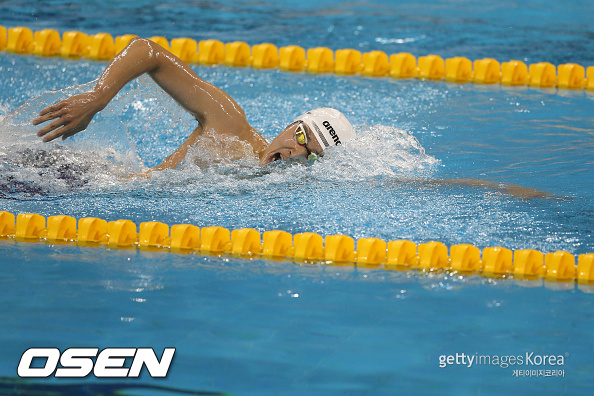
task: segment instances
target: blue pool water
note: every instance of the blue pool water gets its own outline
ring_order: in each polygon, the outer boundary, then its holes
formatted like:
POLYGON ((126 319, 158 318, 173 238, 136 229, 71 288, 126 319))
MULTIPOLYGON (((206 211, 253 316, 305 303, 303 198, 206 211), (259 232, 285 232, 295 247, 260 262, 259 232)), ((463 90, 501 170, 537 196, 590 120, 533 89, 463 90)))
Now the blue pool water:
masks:
MULTIPOLYGON (((448 84, 441 82, 299 74, 238 68, 192 66, 199 75, 228 91, 245 110, 249 120, 268 140, 303 111, 320 105, 341 108, 352 120, 360 136, 313 165, 280 164, 260 169, 249 161, 225 162, 202 170, 190 162, 146 180, 127 180, 121 176, 157 164, 180 144, 196 124, 146 77, 127 86, 84 132, 63 143, 49 145, 39 142, 29 120, 44 106, 73 93, 88 90, 106 63, 0 54, 0 210, 129 220, 259 229, 383 238, 473 244, 482 247, 533 248, 545 252, 564 250, 576 255, 593 252, 593 95, 588 92, 448 84), (553 196, 526 200, 497 189, 445 182, 450 179, 479 179, 545 191, 553 196)), ((2 356, 0 360, 0 385, 16 379, 16 367, 22 353, 29 347, 129 347, 178 348, 168 379, 109 380, 38 380, 33 383, 69 395, 68 384, 94 384, 102 392, 139 384, 187 390, 255 394, 568 394, 588 394, 593 384, 592 300, 590 290, 571 285, 396 271, 263 260, 20 243, 0 239, 2 356), (515 378, 513 366, 438 367, 440 355, 564 355, 564 377, 515 378)), ((461 1, 335 3, 330 1, 250 2, 134 2, 135 13, 119 2, 7 2, 0 4, 0 25, 121 34, 180 36, 283 45, 322 46, 449 56, 538 62, 594 64, 591 22, 594 8, 589 2, 532 1, 489 4, 461 1)))

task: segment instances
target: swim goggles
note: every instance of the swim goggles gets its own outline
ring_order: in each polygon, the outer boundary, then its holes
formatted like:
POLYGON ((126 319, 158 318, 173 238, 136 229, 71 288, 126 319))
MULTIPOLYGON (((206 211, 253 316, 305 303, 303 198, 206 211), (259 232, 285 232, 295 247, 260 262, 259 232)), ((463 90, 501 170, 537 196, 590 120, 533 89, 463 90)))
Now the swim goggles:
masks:
POLYGON ((320 157, 316 154, 311 152, 307 146, 309 140, 305 129, 303 121, 298 121, 298 125, 295 131, 294 138, 297 143, 302 146, 307 150, 307 159, 311 161, 316 161, 320 157))

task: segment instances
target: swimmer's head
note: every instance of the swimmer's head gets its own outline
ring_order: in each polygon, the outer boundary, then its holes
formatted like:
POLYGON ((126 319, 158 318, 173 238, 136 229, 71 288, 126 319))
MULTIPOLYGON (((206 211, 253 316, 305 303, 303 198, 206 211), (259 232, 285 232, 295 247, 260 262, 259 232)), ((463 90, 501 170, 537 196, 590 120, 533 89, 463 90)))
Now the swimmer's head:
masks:
POLYGON ((262 154, 260 158, 261 165, 284 159, 301 157, 305 159, 321 155, 329 147, 341 144, 356 137, 353 127, 345 116, 337 110, 330 108, 317 108, 302 115, 289 125, 276 137, 262 154))
POLYGON ((338 145, 349 140, 353 139, 356 135, 352 126, 348 120, 340 111, 330 108, 318 108, 308 112, 297 119, 302 121, 306 124, 321 148, 324 150, 331 146, 338 145))

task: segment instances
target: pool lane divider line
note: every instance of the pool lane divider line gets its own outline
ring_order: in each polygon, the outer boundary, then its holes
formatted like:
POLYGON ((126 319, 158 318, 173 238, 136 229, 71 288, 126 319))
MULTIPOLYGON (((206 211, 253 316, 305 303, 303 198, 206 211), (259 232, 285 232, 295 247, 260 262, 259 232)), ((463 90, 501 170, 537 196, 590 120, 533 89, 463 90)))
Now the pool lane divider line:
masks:
POLYGON ((563 250, 544 254, 538 250, 526 249, 513 251, 503 247, 487 247, 482 250, 470 244, 452 245, 449 250, 442 242, 415 243, 407 240, 395 240, 387 242, 376 238, 362 238, 357 240, 345 235, 331 235, 324 238, 316 233, 301 233, 293 235, 282 230, 266 231, 261 235, 256 229, 246 228, 231 230, 215 226, 201 228, 190 224, 177 224, 170 227, 164 223, 152 221, 140 223, 138 229, 134 222, 124 219, 108 222, 102 219, 89 217, 77 219, 66 215, 44 216, 32 213, 14 215, 6 211, 0 211, 0 238, 13 239, 19 242, 75 243, 81 246, 99 246, 115 249, 127 248, 216 255, 229 255, 246 258, 283 259, 305 262, 318 263, 398 270, 414 269, 424 271, 446 270, 459 274, 475 274, 492 277, 511 277, 522 280, 544 280, 549 282, 572 283, 594 286, 594 253, 580 254, 576 263, 575 256, 563 250))
MULTIPOLYGON (((583 89, 594 92, 594 66, 585 67, 574 63, 567 63, 556 66, 548 62, 539 62, 528 66, 523 61, 513 60, 501 63, 495 59, 487 58, 472 61, 464 57, 443 58, 438 55, 428 55, 417 58, 409 53, 388 54, 377 50, 364 53, 353 49, 339 49, 334 52, 325 46, 307 49, 294 45, 279 48, 270 42, 251 46, 241 41, 226 43, 213 39, 198 41, 188 38, 174 38, 170 42, 162 35, 149 38, 172 52, 186 63, 208 65, 222 64, 237 67, 251 67, 257 69, 278 69, 289 72, 332 73, 343 75, 360 75, 372 77, 413 78, 438 81, 443 80, 452 83, 499 84, 507 86, 528 86, 536 88, 583 89)), ((109 60, 122 50, 137 35, 127 34, 114 38, 108 33, 87 34, 77 31, 66 31, 61 36, 55 29, 45 29, 34 32, 26 27, 7 28, 0 25, 0 50, 18 54, 33 54, 37 56, 61 56, 65 58, 85 58, 93 60, 109 60)))

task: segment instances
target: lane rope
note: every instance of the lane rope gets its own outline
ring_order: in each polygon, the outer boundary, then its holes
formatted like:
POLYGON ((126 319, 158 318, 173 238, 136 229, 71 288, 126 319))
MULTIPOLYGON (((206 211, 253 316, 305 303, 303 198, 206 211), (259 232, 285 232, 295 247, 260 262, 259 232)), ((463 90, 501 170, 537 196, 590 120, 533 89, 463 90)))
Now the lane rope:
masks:
MULTIPOLYGON (((354 49, 341 49, 334 51, 326 47, 305 49, 299 46, 291 45, 278 48, 273 43, 264 43, 251 46, 241 41, 226 43, 213 39, 199 41, 189 38, 175 38, 170 41, 160 35, 149 38, 172 52, 185 62, 191 64, 211 65, 222 64, 235 67, 251 67, 257 69, 278 69, 289 72, 334 73, 340 75, 358 75, 371 77, 414 78, 454 83, 499 84, 506 86, 528 86, 534 88, 551 88, 594 91, 594 66, 585 67, 575 63, 568 63, 555 66, 547 61, 527 65, 523 61, 513 60, 501 63, 492 57, 472 61, 464 57, 443 58, 437 54, 416 57, 409 53, 388 54, 376 50, 364 53, 354 49)), ((109 60, 122 50, 137 35, 127 34, 113 38, 108 32, 90 35, 77 31, 66 31, 61 36, 54 28, 35 31, 23 26, 8 28, 0 25, 0 49, 14 54, 31 54, 44 57, 59 56, 70 59, 83 58, 94 60, 109 60)))
POLYGON ((356 241, 347 235, 332 235, 324 237, 316 233, 300 233, 295 235, 279 230, 260 232, 251 228, 231 230, 222 227, 214 226, 200 228, 191 224, 177 224, 170 227, 166 224, 153 221, 143 222, 138 226, 130 220, 123 219, 109 222, 103 219, 91 217, 76 219, 68 215, 43 216, 35 213, 15 214, 0 210, 0 239, 53 244, 75 244, 80 246, 103 247, 111 249, 134 249, 210 255, 228 255, 244 258, 283 259, 301 262, 331 265, 353 265, 360 267, 390 270, 445 271, 461 275, 476 274, 487 277, 511 278, 522 281, 544 281, 565 285, 563 289, 572 288, 577 283, 579 288, 587 292, 594 292, 594 253, 581 254, 577 258, 568 252, 560 251, 545 253, 531 249, 511 250, 504 247, 487 247, 482 250, 470 244, 451 245, 449 251, 445 244, 435 241, 419 244, 406 240, 385 241, 377 238, 361 238, 356 241))

